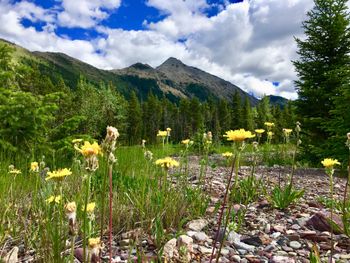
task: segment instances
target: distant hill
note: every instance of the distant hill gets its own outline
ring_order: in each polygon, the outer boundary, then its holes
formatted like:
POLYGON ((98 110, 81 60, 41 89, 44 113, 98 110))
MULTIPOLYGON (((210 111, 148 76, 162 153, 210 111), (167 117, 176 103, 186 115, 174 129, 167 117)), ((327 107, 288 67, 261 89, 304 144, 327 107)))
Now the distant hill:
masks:
POLYGON ((287 104, 289 100, 285 98, 280 96, 270 95, 266 97, 270 98, 269 99, 270 104, 273 105, 277 105, 281 107, 282 108, 287 104))
MULTIPOLYGON (((139 98, 145 99, 150 92, 160 97, 164 96, 173 101, 177 101, 181 98, 187 98, 196 97, 202 101, 211 98, 215 100, 224 98, 230 100, 237 90, 243 99, 247 97, 253 106, 257 104, 258 99, 251 95, 245 92, 237 86, 231 83, 197 68, 189 66, 177 59, 171 57, 158 67, 154 68, 147 64, 137 63, 126 68, 111 70, 102 70, 62 53, 48 52, 31 52, 24 48, 4 40, 0 40, 0 42, 7 43, 15 48, 15 60, 20 60, 25 63, 36 65, 42 72, 54 80, 61 75, 68 86, 74 88, 80 76, 82 76, 91 83, 97 85, 101 83, 112 83, 124 96, 128 97, 132 91, 135 91, 139 98)), ((285 98, 274 96, 270 96, 270 101, 277 104, 284 103, 285 98)))

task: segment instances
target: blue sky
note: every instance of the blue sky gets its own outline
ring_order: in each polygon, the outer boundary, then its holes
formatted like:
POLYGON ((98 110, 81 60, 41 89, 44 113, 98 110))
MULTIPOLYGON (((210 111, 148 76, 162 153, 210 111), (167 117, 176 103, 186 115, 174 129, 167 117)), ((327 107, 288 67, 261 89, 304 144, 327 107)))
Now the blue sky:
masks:
POLYGON ((178 58, 188 65, 194 66, 232 82, 246 91, 259 97, 265 94, 279 95, 290 98, 296 98, 294 83, 296 76, 291 60, 297 58, 294 36, 303 37, 301 23, 306 17, 306 13, 313 5, 312 0, 141 0, 28 0, 24 1, 0 0, 0 37, 20 45, 30 50, 57 52, 61 52, 103 69, 123 68, 137 62, 147 63, 154 67, 158 66, 170 56, 178 58))

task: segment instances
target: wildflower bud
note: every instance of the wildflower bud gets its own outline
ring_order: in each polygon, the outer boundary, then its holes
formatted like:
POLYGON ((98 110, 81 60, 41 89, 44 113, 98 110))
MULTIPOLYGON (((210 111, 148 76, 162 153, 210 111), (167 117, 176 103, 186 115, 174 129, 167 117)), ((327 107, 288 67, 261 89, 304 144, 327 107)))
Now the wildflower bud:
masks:
POLYGON ((111 163, 115 163, 117 161, 115 155, 111 152, 108 157, 108 162, 111 163))
POLYGON ((259 143, 255 141, 252 143, 254 150, 257 150, 258 148, 259 143))
POLYGON ((93 155, 85 159, 85 165, 86 163, 85 168, 86 170, 92 172, 96 171, 98 169, 99 165, 98 159, 96 155, 93 155))
POLYGON ((91 258, 91 262, 96 262, 94 263, 101 262, 100 255, 101 247, 102 249, 100 238, 89 238, 88 243, 89 253, 91 258))
POLYGON ((117 139, 120 135, 118 131, 115 127, 109 126, 107 126, 107 132, 106 139, 113 141, 117 140, 117 139))
POLYGON ((347 134, 347 138, 350 142, 350 132, 348 132, 347 134))
POLYGON ((213 132, 209 131, 207 133, 207 139, 210 141, 212 141, 213 135, 212 137, 212 133, 213 132))
POLYGON ((301 126, 300 128, 301 124, 298 120, 296 123, 296 127, 295 130, 296 132, 300 132, 301 130, 301 126))
POLYGON ((146 160, 152 161, 153 157, 153 153, 150 151, 148 150, 144 152, 144 156, 146 160))
POLYGON ((171 128, 167 128, 166 130, 168 138, 169 136, 170 138, 170 133, 172 129, 171 128))
POLYGON ((69 223, 69 234, 72 235, 76 235, 76 203, 74 202, 70 202, 65 205, 65 209, 66 215, 68 219, 69 223))
POLYGON ((146 139, 145 141, 143 138, 142 143, 142 148, 145 148, 146 139))

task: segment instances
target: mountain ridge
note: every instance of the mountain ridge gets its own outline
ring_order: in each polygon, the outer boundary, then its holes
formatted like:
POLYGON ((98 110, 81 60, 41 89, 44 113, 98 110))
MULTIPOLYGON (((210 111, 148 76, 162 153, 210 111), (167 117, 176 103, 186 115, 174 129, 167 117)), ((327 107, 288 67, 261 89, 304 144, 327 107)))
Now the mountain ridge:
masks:
POLYGON ((60 74, 68 87, 73 89, 81 76, 91 83, 97 86, 101 83, 112 83, 120 93, 128 98, 133 90, 140 99, 145 99, 150 92, 159 97, 164 96, 172 101, 178 101, 182 98, 190 98, 197 97, 200 101, 205 101, 211 98, 215 100, 222 99, 231 100, 234 93, 238 92, 242 99, 248 98, 252 106, 255 106, 259 100, 232 83, 209 73, 199 68, 187 65, 180 60, 174 57, 170 57, 161 64, 155 68, 145 63, 137 62, 125 68, 108 70, 101 69, 60 52, 50 52, 30 51, 18 45, 6 40, 0 39, 0 43, 2 42, 12 46, 16 49, 15 55, 18 59, 22 59, 29 63, 36 63, 41 72, 55 79, 60 74))

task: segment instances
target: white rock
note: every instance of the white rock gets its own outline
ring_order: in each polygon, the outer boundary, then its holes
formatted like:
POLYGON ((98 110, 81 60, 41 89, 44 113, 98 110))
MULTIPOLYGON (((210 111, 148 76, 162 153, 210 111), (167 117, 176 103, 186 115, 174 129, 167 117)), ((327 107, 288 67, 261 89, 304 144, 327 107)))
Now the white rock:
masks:
POLYGON ((198 220, 194 220, 188 223, 188 227, 190 230, 197 231, 197 232, 202 231, 202 229, 208 225, 208 221, 204 219, 196 219, 198 220))
POLYGON ((179 248, 184 246, 185 247, 187 252, 190 253, 194 252, 193 251, 193 239, 190 237, 186 235, 181 235, 177 240, 177 247, 179 248))
POLYGON ((170 240, 164 245, 163 252, 164 257, 168 259, 172 259, 177 251, 177 250, 176 246, 177 242, 176 238, 174 238, 170 240))
POLYGON ((196 240, 200 242, 204 242, 208 240, 210 238, 203 232, 196 232, 193 236, 195 240, 196 240))
POLYGON ((203 246, 199 246, 198 248, 201 253, 204 254, 211 254, 212 252, 212 248, 208 248, 203 246))
POLYGON ((3 259, 5 263, 14 263, 18 262, 18 254, 19 248, 16 246, 12 248, 3 259))

